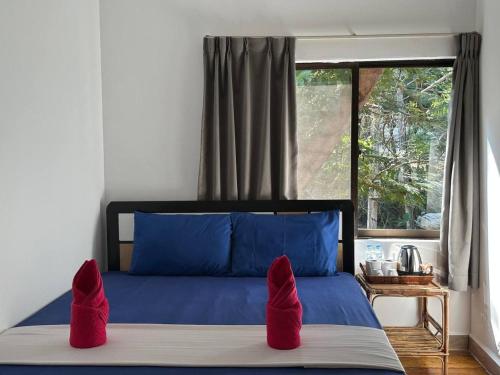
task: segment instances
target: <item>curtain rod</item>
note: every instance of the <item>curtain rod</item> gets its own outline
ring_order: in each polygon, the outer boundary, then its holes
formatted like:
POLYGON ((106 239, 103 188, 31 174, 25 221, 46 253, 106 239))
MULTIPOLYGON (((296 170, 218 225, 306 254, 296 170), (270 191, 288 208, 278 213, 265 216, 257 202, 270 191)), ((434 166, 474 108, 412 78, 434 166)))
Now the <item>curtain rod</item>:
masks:
MULTIPOLYGON (((459 35, 459 33, 416 33, 412 34, 408 33, 404 34, 357 34, 353 33, 351 34, 325 35, 305 35, 301 36, 295 35, 282 35, 285 36, 292 36, 298 39, 306 40, 319 39, 362 39, 385 38, 409 38, 416 37, 414 38, 427 37, 454 37, 459 35)), ((236 37, 246 37, 250 38, 254 37, 257 38, 263 36, 233 36, 236 37)), ((204 35, 208 38, 213 38, 218 37, 213 35, 204 35)))
POLYGON ((316 36, 312 35, 306 36, 294 36, 298 39, 360 39, 385 38, 401 38, 424 37, 453 37, 459 35, 458 33, 426 33, 404 34, 359 34, 352 33, 354 34, 336 35, 320 35, 316 36))

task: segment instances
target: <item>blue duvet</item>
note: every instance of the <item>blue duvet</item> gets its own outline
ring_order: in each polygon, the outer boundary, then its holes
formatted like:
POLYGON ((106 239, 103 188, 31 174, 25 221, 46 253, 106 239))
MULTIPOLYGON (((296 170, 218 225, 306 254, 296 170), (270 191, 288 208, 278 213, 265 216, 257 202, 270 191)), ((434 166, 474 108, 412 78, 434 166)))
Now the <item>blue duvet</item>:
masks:
MULTIPOLYGON (((110 272, 103 275, 105 289, 110 305, 110 323, 214 324, 265 324, 265 305, 267 297, 266 279, 253 277, 179 277, 157 276, 134 276, 119 272, 110 272)), ((336 276, 324 277, 297 277, 297 288, 303 307, 303 323, 340 324, 382 328, 355 279, 350 274, 340 273, 336 276)), ((0 366, 0 374, 26 375, 39 374, 84 374, 89 375, 148 374, 161 375, 184 374, 267 374, 276 375, 280 374, 379 375, 394 375, 399 373, 391 371, 360 369, 315 369, 293 368, 171 368, 149 367, 45 366, 0 366)), ((18 325, 69 324, 71 295, 69 291, 18 325)))

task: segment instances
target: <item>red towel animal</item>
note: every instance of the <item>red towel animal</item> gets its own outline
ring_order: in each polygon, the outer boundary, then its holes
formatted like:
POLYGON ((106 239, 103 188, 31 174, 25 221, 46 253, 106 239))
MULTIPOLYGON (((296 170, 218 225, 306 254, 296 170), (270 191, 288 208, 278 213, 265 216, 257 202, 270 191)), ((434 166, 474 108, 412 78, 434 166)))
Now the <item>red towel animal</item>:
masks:
POLYGON ((74 278, 72 287, 73 299, 71 308, 70 336, 69 341, 71 346, 78 348, 89 348, 103 345, 106 341, 106 326, 109 315, 109 305, 104 293, 103 284, 102 279, 95 260, 87 260, 79 269, 74 278))
POLYGON ((302 324, 302 307, 297 294, 295 280, 289 259, 285 255, 275 259, 268 271, 268 284, 269 298, 266 309, 267 341, 269 346, 276 349, 293 349, 300 346, 300 331, 302 324))

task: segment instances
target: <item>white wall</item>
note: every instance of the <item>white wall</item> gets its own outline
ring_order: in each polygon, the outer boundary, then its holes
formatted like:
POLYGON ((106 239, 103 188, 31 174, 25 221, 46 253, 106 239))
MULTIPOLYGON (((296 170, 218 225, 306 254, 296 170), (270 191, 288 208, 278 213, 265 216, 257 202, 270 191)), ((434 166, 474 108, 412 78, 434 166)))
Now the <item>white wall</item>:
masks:
MULTIPOLYGON (((145 0, 101 0, 101 28, 103 87, 106 200, 141 200, 145 199, 172 200, 196 198, 200 142, 202 94, 202 39, 204 35, 322 35, 347 34, 353 31, 359 34, 402 33, 429 33, 471 31, 475 29, 475 1, 467 0, 343 0, 339 1, 323 0, 304 1, 298 0, 263 0, 243 1, 221 0, 145 0)), ((467 334, 469 330, 469 295, 465 293, 453 293, 451 300, 453 304, 451 326, 452 334, 467 334)), ((413 302, 401 301, 396 305, 381 301, 377 311, 385 323, 405 322, 414 318, 413 302)), ((299 59, 310 59, 313 42, 306 43, 298 42, 299 59)), ((418 47, 419 57, 424 57, 425 51, 433 51, 444 42, 434 40, 428 49, 418 47)), ((326 46, 320 42, 321 48, 312 48, 323 60, 326 46)), ((448 48, 442 52, 446 57, 450 53, 448 48)), ((332 47, 332 57, 339 50, 332 47)))
POLYGON ((478 31, 482 33, 481 64, 481 143, 482 149, 481 172, 482 176, 481 213, 481 245, 480 268, 480 288, 472 292, 471 301, 471 337, 487 351, 500 367, 500 359, 498 355, 500 348, 500 275, 498 268, 500 264, 500 254, 499 249, 500 239, 499 222, 500 200, 498 194, 500 187, 500 108, 497 101, 500 96, 500 76, 498 72, 498 61, 500 61, 500 45, 498 39, 500 35, 500 26, 498 19, 500 12, 500 2, 496 0, 481 0, 478 4, 477 16, 478 20, 478 31), (492 316, 496 316, 496 324, 492 326, 490 322, 492 316), (496 331, 496 339, 492 333, 496 331))
POLYGON ((434 34, 424 36, 416 34, 412 35, 396 35, 390 36, 386 35, 382 38, 378 36, 359 35, 355 37, 339 37, 335 38, 321 37, 313 37, 299 38, 296 42, 296 51, 295 56, 297 62, 334 62, 388 60, 402 60, 452 58, 456 56, 456 37, 452 34, 434 34))
POLYGON ((104 189, 99 32, 99 9, 97 0, 48 0, 42 1, 0 0, 0 209, 2 213, 0 217, 0 331, 18 322, 70 288, 72 276, 83 260, 99 254, 102 240, 101 232, 100 205, 104 189))
POLYGON ((475 26, 475 1, 467 0, 310 0, 259 0, 245 1, 223 0, 101 0, 101 33, 102 51, 106 200, 133 199, 191 199, 196 197, 199 155, 202 97, 202 38, 205 34, 220 35, 321 35, 344 34, 354 31, 359 34, 472 31, 475 26))

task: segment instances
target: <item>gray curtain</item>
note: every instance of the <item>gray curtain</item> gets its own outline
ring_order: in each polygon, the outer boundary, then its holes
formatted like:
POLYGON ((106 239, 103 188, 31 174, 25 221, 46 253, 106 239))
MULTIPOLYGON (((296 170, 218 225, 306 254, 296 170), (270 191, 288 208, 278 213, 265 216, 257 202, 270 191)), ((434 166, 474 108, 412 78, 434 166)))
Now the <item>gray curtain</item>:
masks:
POLYGON ((246 200, 297 199, 297 146, 295 84, 295 39, 290 37, 205 37, 204 42, 204 89, 201 150, 198 189, 198 199, 203 200, 246 200))
POLYGON ((449 126, 444 178, 443 209, 441 228, 441 249, 448 262, 448 281, 450 289, 461 291, 466 290, 468 285, 478 288, 479 282, 479 58, 481 37, 477 32, 459 35, 458 53, 453 70, 454 84, 451 108, 451 114, 449 126))

